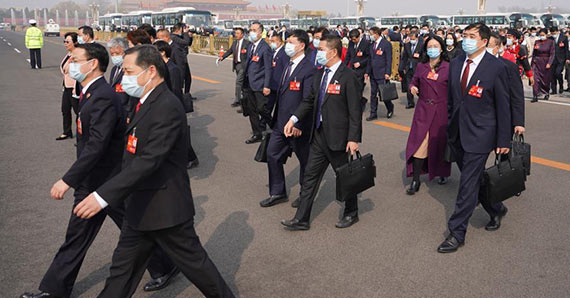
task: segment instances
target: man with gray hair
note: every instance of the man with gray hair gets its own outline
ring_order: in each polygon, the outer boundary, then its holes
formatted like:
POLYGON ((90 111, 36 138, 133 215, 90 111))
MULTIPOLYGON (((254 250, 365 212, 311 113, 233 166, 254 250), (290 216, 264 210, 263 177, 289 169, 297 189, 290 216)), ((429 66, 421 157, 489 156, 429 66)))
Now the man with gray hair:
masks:
POLYGON ((125 115, 129 115, 132 106, 131 101, 132 103, 131 97, 124 91, 122 87, 121 82, 123 75, 123 71, 122 66, 123 62, 123 58, 125 50, 128 49, 128 42, 125 38, 117 37, 110 40, 107 44, 111 57, 111 61, 113 65, 109 78, 109 83, 119 98, 122 106, 125 112, 125 115))

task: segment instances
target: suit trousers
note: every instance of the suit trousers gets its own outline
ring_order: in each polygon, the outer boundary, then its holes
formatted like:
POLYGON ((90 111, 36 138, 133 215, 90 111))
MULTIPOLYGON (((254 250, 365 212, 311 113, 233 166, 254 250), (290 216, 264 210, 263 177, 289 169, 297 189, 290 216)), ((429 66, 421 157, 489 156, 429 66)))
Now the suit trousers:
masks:
POLYGON ((245 77, 245 63, 241 63, 236 64, 235 69, 236 76, 235 87, 235 96, 234 103, 241 103, 241 102, 243 98, 243 85, 245 77))
MULTIPOLYGON (((406 85, 412 81, 414 74, 414 70, 412 69, 408 69, 405 74, 406 85)), ((410 92, 408 92, 406 93, 407 97, 407 102, 408 106, 411 106, 415 105, 414 98, 413 94, 410 92)))
POLYGON ((30 60, 31 68, 33 69, 37 67, 38 68, 42 68, 41 51, 41 49, 29 49, 30 55, 30 60))
POLYGON ((401 79, 401 92, 403 93, 407 93, 408 85, 411 80, 409 80, 407 79, 405 71, 403 69, 399 71, 399 75, 401 79))
POLYGON ((184 94, 189 94, 190 92, 191 85, 192 81, 192 77, 188 62, 184 66, 183 72, 184 76, 184 94))
POLYGON ((564 90, 563 89, 563 73, 565 65, 565 62, 561 63, 559 62, 555 59, 551 67, 552 71, 551 90, 553 92, 557 92, 557 85, 561 86, 560 87, 559 92, 564 90))
MULTIPOLYGON (((299 207, 294 217, 303 222, 309 222, 313 204, 323 177, 329 165, 335 170, 348 162, 348 154, 344 151, 333 151, 329 148, 321 125, 319 129, 315 130, 312 142, 311 141, 308 161, 305 169, 304 178, 302 185, 300 198, 301 202, 299 207)), ((357 194, 347 198, 345 202, 344 216, 356 216, 358 212, 357 194)))
POLYGON ((197 156, 192 146, 191 139, 191 129, 189 124, 188 126, 188 138, 189 144, 188 157, 188 161, 193 161, 197 159, 197 156))
POLYGON ((566 78, 568 88, 570 89, 570 64, 566 64, 565 69, 565 80, 566 78))
POLYGON ((263 95, 262 91, 254 91, 248 90, 248 102, 247 106, 251 127, 254 135, 261 136, 263 132, 266 128, 266 124, 271 122, 271 116, 267 109, 268 97, 263 95))
POLYGON ((109 276, 106 281, 104 288, 98 297, 109 298, 127 298, 133 295, 144 273, 145 268, 153 249, 157 245, 164 250, 174 263, 191 282, 207 297, 234 297, 228 286, 202 246, 194 229, 193 219, 186 222, 170 228, 152 231, 140 231, 133 229, 126 221, 123 226, 118 244, 114 252, 109 276))
POLYGON ((63 119, 63 134, 69 136, 73 136, 72 127, 72 116, 71 111, 73 111, 76 116, 78 112, 78 100, 72 96, 73 88, 64 88, 62 96, 62 103, 61 108, 63 119))
MULTIPOLYGON (((82 219, 71 213, 64 242, 58 251, 48 270, 42 280, 39 287, 40 291, 46 292, 59 297, 68 297, 71 293, 78 274, 86 254, 90 246, 97 235, 106 217, 109 216, 120 229, 123 223, 125 208, 110 208, 108 207, 90 219, 82 219)), ((152 259, 149 263, 148 270, 154 278, 164 275, 172 270, 174 266, 165 254, 158 249, 153 252, 152 259)), ((86 197, 91 193, 89 190, 80 186, 74 195, 74 208, 86 197)))
POLYGON ((269 179, 269 193, 271 196, 276 195, 287 195, 286 190, 286 184, 284 170, 283 166, 291 151, 295 152, 300 165, 299 184, 303 185, 304 174, 309 154, 309 139, 307 131, 300 138, 289 138, 285 137, 282 126, 278 128, 273 130, 267 149, 267 160, 269 179))
MULTIPOLYGON (((379 85, 382 85, 387 83, 388 82, 384 79, 379 79, 381 80, 370 78, 371 86, 370 108, 370 114, 371 116, 375 116, 377 115, 378 103, 379 85)), ((386 107, 388 112, 393 112, 394 110, 394 104, 390 101, 383 101, 386 107)))
POLYGON ((479 202, 492 218, 500 213, 504 207, 502 203, 493 204, 489 203, 484 194, 481 184, 486 162, 489 154, 472 153, 464 151, 458 140, 458 144, 452 144, 453 152, 457 160, 457 164, 461 172, 460 177, 459 188, 457 198, 455 204, 455 209, 448 222, 448 228, 451 235, 461 242, 464 242, 469 219, 479 202))

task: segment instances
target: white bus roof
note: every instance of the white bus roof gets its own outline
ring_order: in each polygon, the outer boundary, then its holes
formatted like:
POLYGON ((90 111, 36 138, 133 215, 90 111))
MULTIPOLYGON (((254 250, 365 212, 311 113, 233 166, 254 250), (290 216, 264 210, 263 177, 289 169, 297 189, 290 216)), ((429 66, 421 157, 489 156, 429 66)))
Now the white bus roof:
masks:
POLYGON ((171 8, 165 8, 161 11, 160 12, 168 13, 169 12, 179 12, 189 10, 197 10, 193 7, 175 7, 171 8))

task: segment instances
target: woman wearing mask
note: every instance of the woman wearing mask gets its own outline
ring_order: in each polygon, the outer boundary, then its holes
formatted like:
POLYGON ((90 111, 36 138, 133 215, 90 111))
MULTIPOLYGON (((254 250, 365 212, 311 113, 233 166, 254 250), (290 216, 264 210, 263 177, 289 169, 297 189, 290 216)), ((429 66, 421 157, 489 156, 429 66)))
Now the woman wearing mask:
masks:
POLYGON ((533 86, 533 98, 531 102, 537 102, 539 96, 544 95, 544 100, 548 100, 552 73, 551 66, 554 60, 555 50, 555 45, 553 40, 547 38, 547 29, 540 29, 539 36, 535 43, 531 65, 535 78, 535 82, 533 86))
POLYGON ((447 57, 451 60, 460 55, 463 54, 463 51, 458 45, 457 39, 453 33, 448 33, 445 40, 446 46, 445 48, 447 53, 447 57))
POLYGON ((67 53, 60 65, 60 70, 63 76, 63 91, 61 108, 63 119, 63 133, 55 140, 64 140, 73 137, 72 128, 72 118, 71 109, 77 116, 78 102, 76 88, 77 82, 69 76, 69 66, 71 53, 78 41, 77 39, 78 35, 74 32, 69 32, 64 35, 64 45, 67 53))
POLYGON ((430 182, 434 177, 439 177, 438 184, 445 184, 451 172, 451 164, 444 161, 444 154, 447 144, 447 96, 449 68, 449 61, 443 40, 437 36, 430 36, 425 43, 421 62, 418 66, 410 86, 410 92, 414 95, 419 96, 406 148, 406 155, 407 177, 413 177, 412 183, 407 191, 407 195, 414 195, 420 188, 420 174, 429 173, 430 182))

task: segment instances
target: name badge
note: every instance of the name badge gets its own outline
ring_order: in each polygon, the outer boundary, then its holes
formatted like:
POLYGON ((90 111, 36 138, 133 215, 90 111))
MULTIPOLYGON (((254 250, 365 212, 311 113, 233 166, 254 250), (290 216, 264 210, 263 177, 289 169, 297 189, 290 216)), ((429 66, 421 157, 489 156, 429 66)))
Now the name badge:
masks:
POLYGON ((565 47, 564 42, 560 42, 559 45, 559 47, 564 47, 564 45, 565 47))
POLYGON ((376 52, 376 55, 381 56, 383 53, 384 52, 380 49, 379 48, 376 52))
POLYGON ((471 96, 473 96, 477 98, 481 98, 483 93, 484 89, 485 88, 481 87, 475 85, 471 87, 468 93, 471 96))
POLYGON ((413 58, 419 58, 420 54, 419 56, 419 53, 414 53, 413 56, 413 58))
POLYGON ((115 92, 118 93, 123 93, 125 92, 122 87, 122 84, 118 83, 120 84, 116 84, 115 87, 115 92))
POLYGON ((358 51, 357 54, 358 57, 362 57, 363 55, 362 51, 358 51))
POLYGON ((82 135, 82 124, 80 116, 77 119, 77 130, 78 134, 82 135))
POLYGON ((340 90, 341 88, 340 84, 329 84, 327 88, 327 94, 333 94, 338 95, 340 94, 340 90))
POLYGON ((247 50, 246 49, 242 49, 241 52, 241 54, 246 54, 247 52, 247 50))
POLYGON ((293 81, 291 81, 289 86, 289 90, 292 91, 300 91, 301 82, 293 81))
POLYGON ((272 67, 276 67, 276 61, 272 61, 272 67))
POLYGON ((253 56, 252 59, 253 62, 259 62, 259 56, 255 55, 257 56, 253 56))
POLYGON ((136 153, 136 149, 138 140, 136 136, 135 138, 135 134, 136 128, 133 130, 133 134, 129 135, 126 148, 129 153, 134 154, 136 153))
POLYGON ((538 44, 534 46, 534 49, 538 50, 539 49, 539 45, 538 44))
POLYGON ((427 76, 427 79, 434 80, 432 81, 437 81, 439 75, 438 73, 430 72, 429 72, 427 76))

